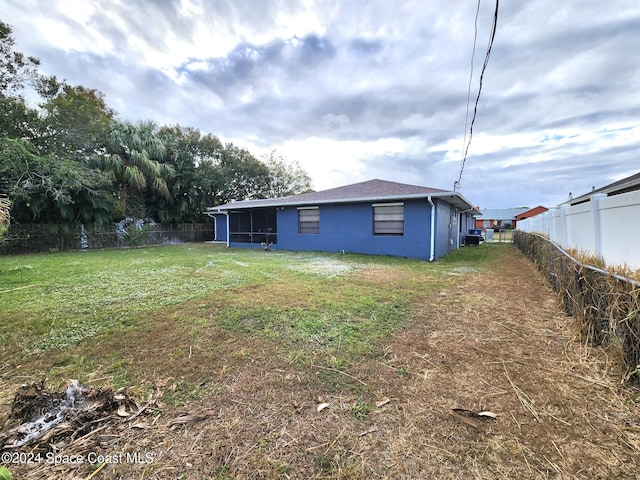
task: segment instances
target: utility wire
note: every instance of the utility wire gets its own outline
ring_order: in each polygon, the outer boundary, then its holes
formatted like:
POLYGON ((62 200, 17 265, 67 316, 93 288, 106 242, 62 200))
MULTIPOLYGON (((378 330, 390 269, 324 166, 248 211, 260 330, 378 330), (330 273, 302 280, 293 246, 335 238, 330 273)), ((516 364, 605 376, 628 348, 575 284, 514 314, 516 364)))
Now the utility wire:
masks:
MULTIPOLYGON (((470 104, 471 90, 472 81, 473 77, 474 63, 477 40, 478 28, 478 20, 481 1, 482 0, 478 0, 477 5, 474 24, 474 37, 471 60, 470 65, 470 73, 468 85, 467 102, 465 118, 464 133, 463 141, 462 146, 462 151, 463 153, 466 144, 467 136, 467 129, 468 125, 470 104)), ((458 187, 458 182, 454 182, 454 190, 458 187)))
POLYGON ((482 88, 484 74, 489 61, 490 55, 496 32, 499 7, 499 0, 496 0, 495 8, 490 35, 486 53, 480 76, 478 92, 475 102, 473 115, 470 126, 468 141, 466 137, 467 124, 469 105, 470 89, 471 81, 473 74, 473 60, 475 52, 477 33, 477 23, 480 4, 479 0, 476 13, 474 43, 474 51, 472 55, 471 68, 471 74, 469 84, 469 91, 467 99, 467 114, 465 120, 465 134, 464 139, 467 140, 462 159, 460 171, 458 179, 454 184, 454 190, 459 189, 473 133, 473 128, 477 114, 477 110, 482 88))

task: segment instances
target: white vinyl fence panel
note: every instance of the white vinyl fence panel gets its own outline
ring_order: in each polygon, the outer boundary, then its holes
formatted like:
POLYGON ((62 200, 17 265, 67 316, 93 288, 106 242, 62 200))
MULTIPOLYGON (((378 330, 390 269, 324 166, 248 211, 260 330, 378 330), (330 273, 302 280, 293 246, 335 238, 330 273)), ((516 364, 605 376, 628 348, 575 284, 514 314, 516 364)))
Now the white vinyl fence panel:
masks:
POLYGON ((601 194, 593 195, 589 202, 573 206, 561 206, 527 219, 519 221, 517 225, 518 230, 543 234, 564 248, 575 248, 603 258, 608 265, 626 265, 633 269, 640 269, 640 190, 608 197, 601 194))

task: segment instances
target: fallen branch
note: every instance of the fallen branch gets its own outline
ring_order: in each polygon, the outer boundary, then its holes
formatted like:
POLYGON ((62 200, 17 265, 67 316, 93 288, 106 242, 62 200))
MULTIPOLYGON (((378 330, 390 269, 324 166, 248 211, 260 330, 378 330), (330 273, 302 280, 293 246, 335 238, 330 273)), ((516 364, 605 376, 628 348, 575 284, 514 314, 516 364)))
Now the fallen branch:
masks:
POLYGON ((364 436, 370 433, 376 432, 378 430, 376 427, 372 427, 367 430, 361 432, 357 435, 360 437, 364 436))
POLYGON ((356 377, 345 372, 341 370, 329 367, 326 367, 318 365, 311 365, 314 367, 326 370, 331 371, 342 374, 354 380, 355 380, 364 386, 368 386, 366 383, 356 377))
POLYGON ((469 418, 457 413, 453 408, 450 413, 457 419, 468 425, 472 426, 473 428, 478 429, 481 427, 479 423, 474 421, 469 418))
POLYGON ((86 480, 90 480, 98 474, 107 464, 108 463, 104 462, 92 473, 88 476, 86 480))
POLYGON ((538 422, 542 422, 537 412, 533 407, 533 402, 522 390, 518 388, 510 378, 507 372, 505 364, 503 366, 506 377, 517 396, 520 402, 534 417, 538 422))
POLYGON ((184 415, 185 416, 178 417, 170 421, 168 425, 173 426, 179 424, 185 424, 198 422, 206 419, 214 415, 214 413, 209 411, 204 412, 184 415))
POLYGON ((23 289, 32 288, 40 286, 42 286, 45 284, 33 284, 31 285, 23 286, 5 290, 1 290, 0 293, 1 294, 19 290, 23 289))
POLYGON ((331 443, 324 453, 325 458, 328 453, 334 446, 345 431, 346 431, 347 427, 344 427, 336 437, 331 443))

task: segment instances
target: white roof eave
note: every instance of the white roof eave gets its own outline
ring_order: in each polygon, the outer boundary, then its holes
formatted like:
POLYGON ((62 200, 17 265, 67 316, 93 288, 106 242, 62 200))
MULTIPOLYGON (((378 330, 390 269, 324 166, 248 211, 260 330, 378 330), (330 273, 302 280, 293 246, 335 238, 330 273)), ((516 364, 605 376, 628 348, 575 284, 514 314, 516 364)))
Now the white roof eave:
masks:
POLYGON ((315 205, 343 203, 375 202, 397 200, 425 199, 429 197, 434 198, 441 198, 457 207, 470 212, 473 211, 478 215, 479 213, 466 198, 456 192, 445 191, 445 192, 422 193, 399 195, 377 196, 360 197, 354 198, 311 200, 296 200, 292 198, 238 201, 214 207, 209 207, 206 213, 224 213, 224 211, 254 208, 256 208, 315 205))

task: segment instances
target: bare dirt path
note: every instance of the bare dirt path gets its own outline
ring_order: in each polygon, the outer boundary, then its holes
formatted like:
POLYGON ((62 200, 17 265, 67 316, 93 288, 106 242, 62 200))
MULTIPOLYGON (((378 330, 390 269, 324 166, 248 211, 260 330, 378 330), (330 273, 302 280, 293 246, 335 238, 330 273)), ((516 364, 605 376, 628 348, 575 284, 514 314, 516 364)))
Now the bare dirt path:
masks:
POLYGON ((463 278, 453 291, 444 292, 436 308, 444 315, 436 328, 401 333, 392 345, 400 363, 406 363, 413 374, 411 383, 401 386, 403 409, 412 413, 398 428, 397 443, 411 449, 413 460, 400 470, 402 476, 426 478, 640 478, 640 410, 631 400, 636 392, 620 387, 620 375, 602 350, 584 347, 574 335, 572 319, 559 310, 556 298, 532 265, 514 249, 503 250, 492 272, 463 278), (450 412, 453 407, 477 412, 488 410, 497 414, 496 420, 476 419, 471 426, 450 412))

